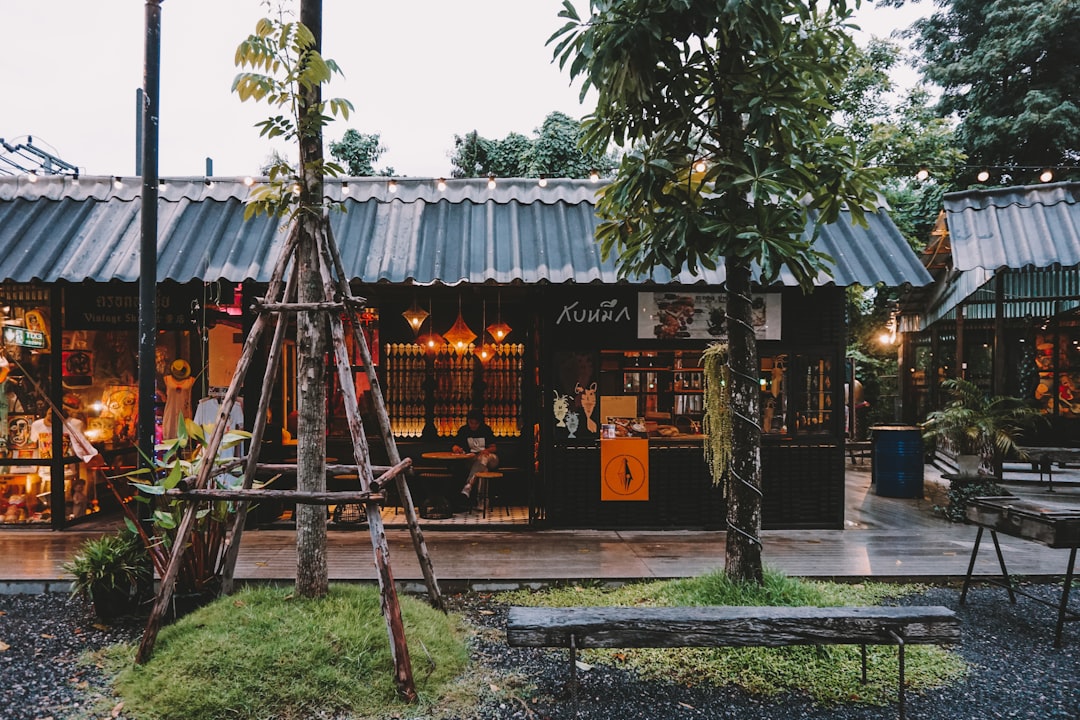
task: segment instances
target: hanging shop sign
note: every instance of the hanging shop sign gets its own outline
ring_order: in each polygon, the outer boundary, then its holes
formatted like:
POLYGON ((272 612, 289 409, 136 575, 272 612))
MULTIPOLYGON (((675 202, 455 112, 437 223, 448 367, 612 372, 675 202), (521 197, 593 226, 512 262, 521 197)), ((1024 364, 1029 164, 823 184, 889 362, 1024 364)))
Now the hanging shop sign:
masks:
POLYGON ((46 336, 44 332, 29 330, 21 327, 5 326, 3 330, 4 343, 8 344, 35 349, 45 349, 47 346, 46 336))
MULTIPOLYGON (((139 298, 137 284, 112 284, 86 283, 67 287, 64 292, 65 324, 67 329, 105 330, 114 329, 135 329, 139 320, 139 298)), ((159 329, 189 329, 200 301, 196 291, 185 286, 159 286, 157 294, 157 325, 159 329)))
MULTIPOLYGON (((727 293, 705 293, 672 291, 638 292, 636 321, 638 338, 665 341, 708 340, 723 341, 729 336, 725 314, 727 293)), ((777 293, 751 295, 752 322, 757 340, 779 340, 781 336, 781 295, 777 293)))

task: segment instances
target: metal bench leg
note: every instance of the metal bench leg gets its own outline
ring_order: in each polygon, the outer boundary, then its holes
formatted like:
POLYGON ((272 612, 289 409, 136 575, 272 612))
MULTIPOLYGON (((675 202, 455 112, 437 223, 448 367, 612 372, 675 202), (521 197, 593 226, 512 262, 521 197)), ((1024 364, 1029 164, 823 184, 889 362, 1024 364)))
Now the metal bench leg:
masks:
POLYGON ((1061 648, 1061 637, 1067 612, 1067 608, 1074 571, 1077 551, 1077 547, 1074 546, 1070 552, 1066 575, 1064 580, 1062 597, 1059 608, 1058 617, 1055 634, 1055 639, 1054 648, 1061 648))
POLYGON ((968 590, 982 537, 984 528, 980 526, 978 529, 964 582, 962 586, 962 591, 959 600, 959 605, 964 605, 966 599, 966 595, 968 590))
POLYGON ((900 720, 905 720, 905 645, 903 637, 889 628, 888 633, 896 640, 898 647, 898 675, 899 679, 898 686, 898 696, 899 716, 900 720))
POLYGON ((576 638, 574 634, 570 634, 570 644, 571 680, 572 708, 573 706, 574 717, 579 717, 579 687, 577 675, 577 653, 576 638))
POLYGON ((1007 590, 1012 604, 1016 604, 1016 596, 1014 592, 1012 583, 1006 567, 1000 547, 997 534, 995 530, 990 530, 991 536, 1002 573, 1004 578, 1005 586, 1007 590))

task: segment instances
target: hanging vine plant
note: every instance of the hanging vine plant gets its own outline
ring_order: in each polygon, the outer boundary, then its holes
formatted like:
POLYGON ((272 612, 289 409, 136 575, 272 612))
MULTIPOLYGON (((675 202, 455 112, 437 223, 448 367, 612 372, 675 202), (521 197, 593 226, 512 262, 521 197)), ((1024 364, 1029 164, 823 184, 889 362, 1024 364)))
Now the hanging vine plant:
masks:
POLYGON ((706 437, 704 444, 704 455, 715 486, 720 484, 729 467, 732 457, 732 417, 728 362, 728 345, 724 343, 713 343, 705 350, 702 356, 704 383, 704 413, 702 427, 706 437))

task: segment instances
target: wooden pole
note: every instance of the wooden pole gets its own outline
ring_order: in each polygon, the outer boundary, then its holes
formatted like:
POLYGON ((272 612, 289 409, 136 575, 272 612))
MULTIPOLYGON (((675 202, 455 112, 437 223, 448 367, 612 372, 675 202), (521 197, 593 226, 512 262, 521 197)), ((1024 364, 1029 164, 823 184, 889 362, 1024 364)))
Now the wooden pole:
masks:
MULTIPOLYGON (((404 509, 407 523, 432 606, 446 612, 446 607, 438 583, 405 475, 401 474, 396 477, 398 493, 404 509)), ((402 461, 395 441, 381 388, 367 342, 354 313, 350 313, 352 332, 361 351, 361 358, 374 400, 373 404, 389 459, 393 465, 402 461)), ((347 304, 353 297, 340 255, 331 230, 327 221, 327 244, 331 261, 339 279, 339 292, 347 304)))
MULTIPOLYGON (((281 357, 288 323, 277 317, 263 379, 250 445, 251 447, 244 475, 243 488, 250 488, 259 467, 258 460, 266 427, 269 404, 281 357)), ((231 595, 234 590, 234 573, 241 540, 248 512, 248 503, 241 503, 234 518, 228 544, 222 566, 222 576, 221 595, 231 595)), ((294 292, 297 278, 297 265, 293 263, 289 278, 282 292, 282 298, 288 301, 294 292)), ((296 466, 292 464, 292 473, 296 474, 296 466)))
MULTIPOLYGON (((143 664, 150 659, 159 630, 172 595, 184 552, 196 517, 197 503, 192 503, 186 508, 173 540, 173 548, 165 574, 161 577, 158 594, 147 622, 135 659, 137 664, 143 664)), ((259 315, 251 328, 219 412, 219 421, 211 438, 204 450, 208 457, 215 457, 225 432, 225 423, 220 419, 227 418, 238 393, 240 383, 245 376, 261 337, 269 321, 269 315, 259 315)), ((272 275, 271 286, 275 294, 279 293, 285 270, 296 246, 297 234, 294 229, 290 234, 272 275)), ((212 472, 216 472, 211 461, 201 466, 195 487, 205 487, 212 472)))
MULTIPOLYGON (((390 561, 389 549, 382 521, 381 508, 377 502, 367 501, 366 508, 369 528, 380 589, 382 611, 386 621, 398 693, 406 702, 415 702, 417 698, 401 612, 390 561)), ((332 345, 348 425, 353 442, 357 471, 362 491, 369 491, 373 481, 369 449, 357 402, 351 363, 345 341, 343 325, 339 314, 334 313, 330 315, 332 345)), ((328 294, 333 286, 327 261, 330 241, 326 231, 320 234, 323 245, 319 270, 328 294)), ((329 224, 324 217, 323 227, 328 228, 329 224)))

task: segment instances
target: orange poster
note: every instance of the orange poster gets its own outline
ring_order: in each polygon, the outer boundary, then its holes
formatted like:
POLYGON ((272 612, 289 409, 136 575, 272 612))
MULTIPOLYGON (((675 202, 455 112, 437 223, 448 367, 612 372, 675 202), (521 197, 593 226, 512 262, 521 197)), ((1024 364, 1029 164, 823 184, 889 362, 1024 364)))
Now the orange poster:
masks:
POLYGON ((643 438, 618 438, 601 440, 601 501, 647 501, 649 497, 649 473, 648 440, 643 438))

